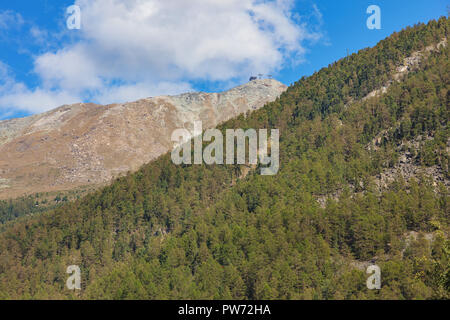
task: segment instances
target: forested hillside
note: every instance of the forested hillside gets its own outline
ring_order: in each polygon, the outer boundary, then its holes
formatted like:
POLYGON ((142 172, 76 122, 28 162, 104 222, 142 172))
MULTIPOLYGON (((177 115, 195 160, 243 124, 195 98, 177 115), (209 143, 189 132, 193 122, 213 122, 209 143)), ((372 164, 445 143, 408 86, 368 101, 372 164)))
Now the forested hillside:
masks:
POLYGON ((449 192, 447 182, 449 178, 449 49, 444 40, 448 38, 449 24, 447 17, 394 34, 374 47, 345 58, 294 84, 277 100, 256 111, 227 122, 220 128, 280 128, 280 170, 276 176, 260 176, 259 170, 237 165, 173 165, 169 153, 144 166, 136 173, 117 179, 112 185, 50 211, 21 218, 0 232, 0 298, 169 299, 450 299, 449 192), (74 293, 65 288, 67 265, 80 265, 82 276, 82 290, 74 293), (382 290, 367 290, 365 266, 374 261, 381 269, 382 290), (425 53, 412 69, 396 81, 399 66, 418 52, 425 53), (403 177, 399 168, 406 153, 409 166, 417 171, 412 177, 403 177), (391 180, 381 181, 381 177, 389 170, 391 180), (378 94, 370 94, 383 88, 378 94))
POLYGON ((0 200, 0 230, 7 228, 7 226, 10 222, 25 216, 46 211, 62 205, 69 201, 79 199, 84 195, 95 189, 93 187, 89 188, 85 187, 61 192, 44 192, 18 198, 6 200, 0 200))

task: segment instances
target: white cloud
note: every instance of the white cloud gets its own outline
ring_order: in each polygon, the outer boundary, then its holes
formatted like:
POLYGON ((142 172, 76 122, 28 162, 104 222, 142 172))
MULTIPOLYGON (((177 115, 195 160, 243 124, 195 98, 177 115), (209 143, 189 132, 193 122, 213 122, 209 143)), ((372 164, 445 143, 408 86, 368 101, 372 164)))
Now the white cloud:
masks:
POLYGON ((31 90, 24 84, 15 80, 12 75, 7 65, 6 65, 0 61, 0 108, 3 112, 8 113, 15 109, 18 110, 24 110, 35 113, 45 111, 60 105, 79 102, 81 98, 78 96, 73 96, 66 91, 56 90, 51 90, 38 88, 31 90))
POLYGON ((47 31, 42 29, 37 26, 33 25, 30 29, 30 34, 35 42, 40 45, 46 45, 46 43, 49 39, 48 40, 49 35, 47 31))
POLYGON ((193 89, 189 83, 182 82, 176 83, 167 82, 149 83, 142 82, 135 84, 128 84, 106 88, 95 94, 92 99, 101 104, 107 104, 113 102, 128 102, 137 100, 145 97, 176 94, 182 92, 192 91, 193 89))
POLYGON ((84 44, 78 44, 68 49, 63 49, 55 53, 46 53, 38 57, 35 61, 35 71, 41 76, 44 86, 52 88, 57 87, 76 92, 81 91, 85 88, 96 90, 102 87, 102 81, 98 72, 97 67, 94 62, 86 51, 84 44))
MULTIPOLYGON (((41 87, 34 90, 28 89, 21 84, 17 84, 16 96, 0 94, 0 107, 16 98, 13 105, 19 108, 35 111, 40 110, 31 101, 41 102, 43 108, 54 107, 64 99, 80 98, 102 103, 120 102, 160 94, 173 94, 192 89, 189 81, 217 81, 225 83, 247 79, 250 74, 275 72, 294 59, 300 59, 304 51, 301 41, 318 36, 308 31, 306 26, 296 22, 292 14, 292 0, 129 0, 77 0, 76 4, 81 7, 81 30, 69 32, 78 32, 77 41, 56 51, 46 53, 36 57, 34 71, 42 81, 41 87)), ((33 35, 40 37, 41 33, 36 29, 33 35)))
POLYGON ((24 21, 21 15, 17 13, 12 12, 14 11, 6 10, 8 11, 4 11, 0 12, 0 30, 5 30, 15 28, 20 28, 24 23, 24 21))
POLYGON ((25 110, 33 113, 37 113, 49 110, 49 109, 66 104, 73 104, 81 101, 79 97, 73 96, 69 93, 64 91, 49 91, 38 88, 31 90, 27 88, 22 84, 17 84, 13 92, 9 92, 0 97, 0 105, 19 110, 25 110))
POLYGON ((82 9, 82 36, 86 41, 81 54, 80 47, 73 48, 81 55, 90 59, 86 63, 95 65, 97 75, 109 78, 119 77, 132 80, 141 79, 171 80, 179 78, 221 80, 245 76, 257 72, 265 73, 279 68, 283 62, 283 52, 289 54, 303 52, 301 42, 308 33, 290 18, 290 1, 282 0, 274 1, 234 0, 173 0, 169 1, 155 0, 131 0, 127 1, 105 0, 80 0, 76 2, 82 9))

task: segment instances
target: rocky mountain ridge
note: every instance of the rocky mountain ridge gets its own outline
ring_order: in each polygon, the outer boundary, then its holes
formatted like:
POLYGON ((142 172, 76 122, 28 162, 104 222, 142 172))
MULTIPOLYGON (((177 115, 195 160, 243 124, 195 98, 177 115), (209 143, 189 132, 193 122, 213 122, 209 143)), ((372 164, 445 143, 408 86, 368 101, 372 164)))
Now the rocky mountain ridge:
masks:
POLYGON ((120 174, 137 170, 141 165, 154 159, 172 148, 171 133, 178 128, 191 129, 194 121, 201 120, 204 128, 210 128, 248 111, 258 109, 276 98, 287 89, 285 85, 273 79, 258 79, 221 93, 192 92, 174 96, 158 96, 122 104, 101 105, 80 103, 72 105, 66 105, 44 113, 24 118, 0 121, 0 199, 14 197, 36 192, 67 190, 80 186, 106 183, 120 174))

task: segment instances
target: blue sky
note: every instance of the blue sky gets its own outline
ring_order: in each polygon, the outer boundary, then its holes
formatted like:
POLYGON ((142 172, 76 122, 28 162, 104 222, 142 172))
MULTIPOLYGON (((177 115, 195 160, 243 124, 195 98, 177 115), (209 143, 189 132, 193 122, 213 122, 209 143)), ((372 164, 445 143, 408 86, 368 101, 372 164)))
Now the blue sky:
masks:
POLYGON ((220 4, 206 0, 184 1, 132 0, 116 3, 112 0, 17 0, 0 3, 0 119, 19 117, 51 109, 59 105, 78 101, 103 103, 120 102, 162 94, 173 94, 191 90, 212 91, 224 90, 246 81, 251 74, 258 73, 272 74, 275 78, 288 85, 346 55, 347 50, 351 53, 375 44, 392 33, 419 22, 426 22, 447 14, 447 0, 375 0, 371 1, 289 0, 260 1, 246 0, 225 0, 220 4), (82 30, 68 30, 66 26, 66 8, 75 3, 81 7, 82 30), (365 24, 369 15, 365 12, 369 5, 378 5, 381 10, 381 30, 369 30, 365 24))

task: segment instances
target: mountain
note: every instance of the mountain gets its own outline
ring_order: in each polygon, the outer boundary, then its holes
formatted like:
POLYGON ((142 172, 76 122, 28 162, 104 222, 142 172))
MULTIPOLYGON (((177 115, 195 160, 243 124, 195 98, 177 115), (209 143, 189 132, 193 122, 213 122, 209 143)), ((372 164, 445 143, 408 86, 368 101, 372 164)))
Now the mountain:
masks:
POLYGON ((276 80, 268 79, 258 79, 221 93, 210 93, 196 92, 173 96, 154 97, 129 103, 108 105, 82 104, 66 105, 39 115, 0 122, 0 198, 10 198, 32 193, 73 189, 80 186, 95 185, 109 182, 113 178, 129 171, 136 171, 139 167, 166 152, 172 147, 171 134, 177 128, 192 128, 194 120, 202 120, 204 128, 211 128, 227 120, 251 110, 255 110, 276 99, 287 87, 276 80))
POLYGON ((9 221, 0 230, 0 299, 354 299, 450 299, 449 188, 449 113, 450 65, 448 39, 449 19, 444 17, 395 33, 372 48, 364 49, 296 82, 277 99, 245 116, 241 115, 218 126, 221 131, 232 128, 276 128, 280 130, 280 170, 273 176, 260 175, 259 168, 246 165, 174 165, 168 153, 141 167, 137 172, 115 179, 111 184, 75 201, 54 209, 9 221), (377 264, 381 271, 381 290, 370 290, 366 285, 366 266, 377 264), (69 265, 78 265, 81 271, 81 291, 71 291, 65 287, 69 265))

